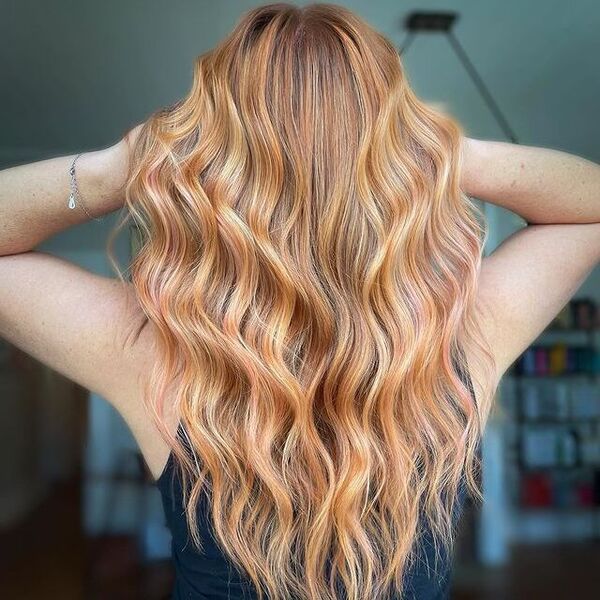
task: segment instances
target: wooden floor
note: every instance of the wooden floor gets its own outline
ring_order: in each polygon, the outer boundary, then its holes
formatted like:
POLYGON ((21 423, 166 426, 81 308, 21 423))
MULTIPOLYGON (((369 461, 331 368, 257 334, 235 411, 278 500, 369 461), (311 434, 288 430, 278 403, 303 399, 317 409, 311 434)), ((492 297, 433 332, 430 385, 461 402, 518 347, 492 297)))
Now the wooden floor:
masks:
POLYGON ((558 546, 553 545, 518 547, 513 549, 510 562, 507 566, 497 569, 483 569, 479 567, 463 567, 455 575, 454 600, 583 600, 600 598, 600 544, 596 542, 558 546))
MULTIPOLYGON (((142 567, 137 560, 135 542, 127 537, 111 537, 90 541, 84 536, 80 526, 81 497, 79 481, 58 485, 50 498, 24 523, 13 531, 0 533, 0 599, 5 600, 105 600, 167 600, 172 584, 172 567, 166 560, 142 567)), ((501 569, 491 570, 476 566, 462 565, 455 570, 452 600, 563 600, 600 598, 600 543, 574 545, 515 548, 509 565, 501 569)))

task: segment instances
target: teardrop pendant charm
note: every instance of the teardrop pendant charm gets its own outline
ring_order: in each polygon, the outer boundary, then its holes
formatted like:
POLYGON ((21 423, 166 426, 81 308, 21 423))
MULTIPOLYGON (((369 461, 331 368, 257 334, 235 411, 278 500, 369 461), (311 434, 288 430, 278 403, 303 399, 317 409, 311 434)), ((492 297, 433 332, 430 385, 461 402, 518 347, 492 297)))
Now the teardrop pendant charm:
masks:
POLYGON ((68 205, 70 209, 74 209, 75 207, 75 198, 73 194, 70 194, 68 205))

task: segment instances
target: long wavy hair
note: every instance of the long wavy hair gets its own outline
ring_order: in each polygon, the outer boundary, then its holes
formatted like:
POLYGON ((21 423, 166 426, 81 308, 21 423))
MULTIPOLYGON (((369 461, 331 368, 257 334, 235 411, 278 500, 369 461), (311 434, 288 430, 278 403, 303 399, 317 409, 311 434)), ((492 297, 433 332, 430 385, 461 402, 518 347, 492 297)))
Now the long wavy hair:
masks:
POLYGON ((426 527, 431 531, 438 554, 454 545, 456 497, 464 483, 474 499, 481 500, 478 448, 494 391, 479 383, 480 395, 472 394, 460 373, 469 370, 462 349, 476 346, 492 374, 491 355, 479 330, 475 293, 487 230, 479 208, 460 188, 461 128, 451 116, 420 101, 409 87, 398 52, 391 42, 348 9, 334 4, 292 5, 278 2, 247 11, 226 38, 196 59, 192 88, 182 100, 154 112, 143 124, 132 150, 125 206, 140 235, 140 248, 130 264, 130 277, 144 313, 156 328, 159 357, 148 379, 143 400, 173 454, 184 484, 185 512, 194 544, 203 549, 197 523, 197 502, 207 493, 215 537, 229 559, 252 580, 260 598, 336 599, 340 581, 349 600, 380 597, 392 586, 400 594, 426 527), (177 412, 193 456, 165 424, 166 403, 177 412))

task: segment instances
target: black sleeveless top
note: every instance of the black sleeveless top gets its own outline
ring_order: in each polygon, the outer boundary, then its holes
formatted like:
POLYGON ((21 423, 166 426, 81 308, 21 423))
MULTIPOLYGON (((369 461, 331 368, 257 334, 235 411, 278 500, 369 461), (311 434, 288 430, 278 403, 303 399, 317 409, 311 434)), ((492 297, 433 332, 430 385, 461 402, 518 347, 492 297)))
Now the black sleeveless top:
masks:
MULTIPOLYGON (((172 534, 171 549, 175 573, 175 582, 171 600, 255 600, 257 595, 249 578, 238 571, 220 549, 212 533, 206 496, 202 494, 198 506, 198 525, 203 547, 203 553, 198 552, 189 536, 183 506, 182 484, 174 465, 174 458, 171 452, 163 471, 155 482, 161 494, 167 525, 172 534)), ((392 597, 385 600, 447 600, 450 596, 450 582, 452 566, 452 557, 447 555, 438 556, 436 562, 431 532, 425 527, 425 533, 419 546, 413 569, 406 574, 406 587, 402 598, 392 597)), ((455 520, 460 519, 465 498, 464 484, 460 489, 456 505, 455 520)), ((470 377, 458 369, 471 394, 475 397, 470 377)), ((178 438, 190 449, 179 425, 178 438)))

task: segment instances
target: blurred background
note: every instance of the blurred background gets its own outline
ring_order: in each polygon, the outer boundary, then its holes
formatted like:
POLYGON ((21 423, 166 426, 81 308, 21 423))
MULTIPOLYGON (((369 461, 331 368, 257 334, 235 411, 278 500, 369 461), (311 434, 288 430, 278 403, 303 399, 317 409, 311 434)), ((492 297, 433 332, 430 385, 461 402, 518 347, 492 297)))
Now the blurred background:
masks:
MULTIPOLYGON (((172 583, 169 537, 158 492, 149 479, 131 433, 116 411, 104 400, 75 385, 0 339, 0 598, 117 598, 166 599, 172 583)), ((597 304, 600 300, 600 273, 596 269, 547 331, 519 358, 501 384, 483 443, 483 506, 467 506, 462 519, 455 560, 453 599, 490 599, 599 597, 600 593, 600 395, 597 304)), ((238 0, 215 2, 199 0, 142 1, 0 0, 0 168, 108 146, 157 108, 184 96, 190 87, 193 59, 227 35, 242 12, 260 3, 238 0)), ((422 99, 444 106, 459 120, 468 136, 561 149, 600 162, 600 68, 600 3, 592 0, 506 0, 502 2, 358 0, 340 3, 356 11, 397 45, 410 83, 422 99), (454 13, 453 19, 406 19, 414 11, 454 13)), ((70 229, 39 247, 102 274, 113 274, 104 252, 107 233, 114 223, 111 218, 70 229)), ((525 224, 520 218, 498 207, 484 205, 490 230, 486 252, 490 252, 507 236, 525 224)), ((114 248, 121 264, 128 264, 132 242, 125 230, 114 248)))

